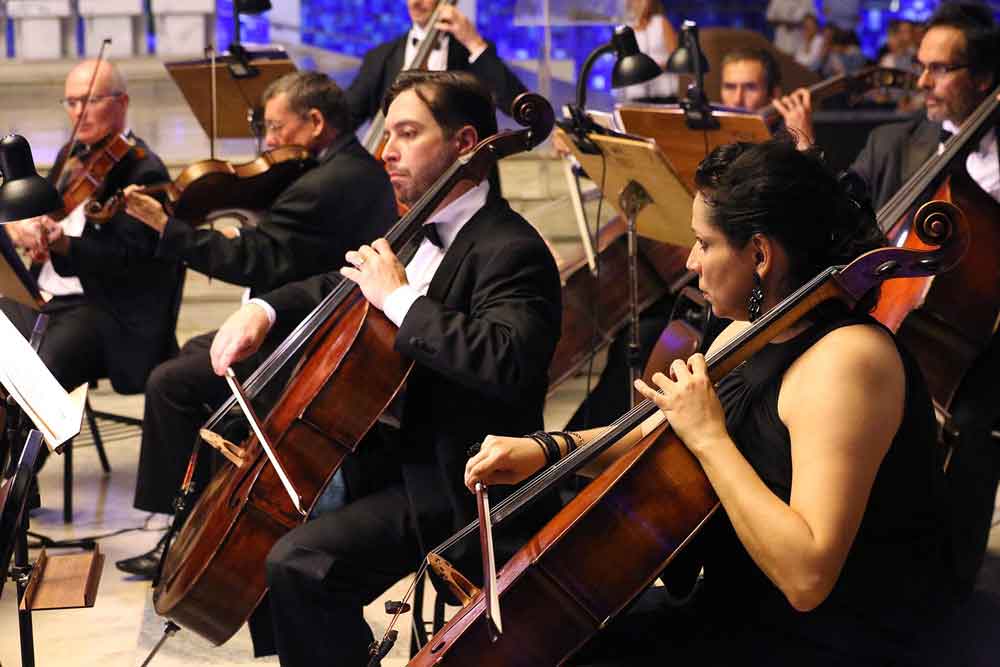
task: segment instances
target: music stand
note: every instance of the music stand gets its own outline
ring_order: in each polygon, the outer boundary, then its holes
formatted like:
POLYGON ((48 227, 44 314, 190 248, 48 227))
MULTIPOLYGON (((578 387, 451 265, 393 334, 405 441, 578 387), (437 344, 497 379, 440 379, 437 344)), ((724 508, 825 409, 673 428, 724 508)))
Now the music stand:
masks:
POLYGON ((254 121, 259 112, 263 92, 275 80, 297 69, 284 50, 277 47, 258 51, 244 50, 247 60, 228 53, 213 59, 202 59, 165 63, 166 69, 180 90, 202 128, 209 137, 232 138, 254 138, 260 143, 261 133, 255 130, 254 121), (217 100, 225 102, 217 105, 215 131, 213 132, 213 113, 212 95, 214 85, 217 100))
POLYGON ((0 295, 37 311, 44 305, 45 301, 34 278, 25 266, 18 255, 8 234, 0 229, 0 295))
POLYGON ((630 370, 629 395, 631 404, 635 403, 634 380, 641 377, 642 363, 639 350, 638 315, 638 236, 644 236, 660 242, 685 247, 693 244, 694 236, 689 224, 693 197, 654 140, 604 130, 586 133, 587 149, 582 149, 577 137, 569 132, 571 151, 610 202, 627 221, 630 309, 630 332, 628 350, 628 363, 630 370), (598 155, 586 151, 596 146, 598 155))
POLYGON ((694 130, 688 128, 684 109, 677 105, 619 104, 616 109, 617 122, 629 134, 652 138, 656 142, 683 183, 691 193, 695 192, 694 176, 698 166, 707 154, 717 146, 737 142, 747 142, 760 143, 771 138, 771 133, 761 116, 738 111, 714 109, 712 115, 719 123, 718 129, 694 130))

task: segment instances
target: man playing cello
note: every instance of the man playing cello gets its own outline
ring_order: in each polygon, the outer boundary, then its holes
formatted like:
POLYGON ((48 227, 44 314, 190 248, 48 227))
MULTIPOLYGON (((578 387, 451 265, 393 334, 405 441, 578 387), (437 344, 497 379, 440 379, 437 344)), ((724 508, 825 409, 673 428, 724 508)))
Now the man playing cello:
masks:
MULTIPOLYGON (((465 181, 448 194, 424 227, 426 237, 407 266, 403 267, 383 238, 346 254, 347 268, 277 290, 247 304, 228 319, 213 342, 212 359, 217 374, 258 348, 272 325, 303 317, 342 277, 357 282, 368 301, 399 327, 394 348, 417 363, 408 378, 402 407, 395 404, 388 411, 399 412, 399 431, 374 428, 344 465, 348 490, 347 504, 291 531, 273 547, 267 561, 267 579, 277 647, 283 665, 366 665, 372 634, 362 615, 362 608, 419 563, 421 556, 474 514, 474 506, 461 487, 466 448, 492 429, 512 433, 540 428, 549 364, 560 330, 560 285, 556 266, 540 235, 484 181, 475 186, 465 181)), ((467 72, 404 72, 385 98, 387 142, 383 156, 399 201, 412 205, 455 161, 496 130, 495 110, 488 91, 467 72)))

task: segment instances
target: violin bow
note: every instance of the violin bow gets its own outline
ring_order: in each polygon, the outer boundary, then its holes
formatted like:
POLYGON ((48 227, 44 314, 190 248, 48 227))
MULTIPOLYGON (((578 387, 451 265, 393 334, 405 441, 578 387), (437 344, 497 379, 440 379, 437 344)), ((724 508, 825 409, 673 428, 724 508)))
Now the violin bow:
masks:
POLYGON ((112 39, 108 37, 102 41, 88 87, 88 89, 82 105, 81 111, 74 125, 68 144, 68 148, 67 157, 60 166, 60 172, 54 175, 53 181, 57 181, 68 159, 69 152, 71 152, 81 125, 93 96, 93 92, 100 66, 103 61, 106 48, 112 43, 112 39))
POLYGON ((492 532, 492 524, 487 486, 481 482, 476 482, 475 489, 479 519, 479 530, 483 569, 483 578, 484 594, 486 599, 485 616, 491 642, 495 643, 502 633, 502 626, 496 572, 496 564, 492 532))

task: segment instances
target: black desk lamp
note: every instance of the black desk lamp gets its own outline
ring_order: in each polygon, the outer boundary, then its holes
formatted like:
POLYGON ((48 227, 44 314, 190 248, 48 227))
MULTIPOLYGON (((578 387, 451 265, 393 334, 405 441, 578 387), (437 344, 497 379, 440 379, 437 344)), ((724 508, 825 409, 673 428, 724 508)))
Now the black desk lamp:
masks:
POLYGON ((37 174, 28 142, 22 136, 11 134, 0 140, 0 174, 3 178, 3 184, 0 188, 0 224, 31 218, 60 209, 64 205, 53 185, 37 174))
POLYGON ((271 0, 233 0, 233 38, 228 50, 233 57, 233 62, 228 65, 233 78, 250 78, 258 74, 257 68, 250 65, 251 55, 240 42, 241 27, 239 19, 240 13, 252 15, 263 13, 272 9, 271 0))
POLYGON ((688 87, 686 99, 681 103, 684 110, 687 123, 691 129, 717 129, 719 125, 717 120, 712 117, 711 110, 704 92, 704 74, 709 71, 709 64, 700 47, 697 23, 686 19, 682 25, 680 44, 667 60, 666 71, 677 74, 693 75, 694 80, 688 87))
POLYGON ((571 121, 567 124, 560 123, 564 130, 571 132, 582 150, 593 153, 599 152, 586 138, 586 132, 599 129, 584 112, 589 74, 597 59, 606 54, 614 52, 617 58, 612 70, 612 88, 618 88, 643 83, 653 79, 662 74, 663 70, 647 55, 640 52, 633 30, 626 25, 619 25, 614 29, 611 39, 588 54, 581 68, 577 84, 575 105, 566 105, 571 121))

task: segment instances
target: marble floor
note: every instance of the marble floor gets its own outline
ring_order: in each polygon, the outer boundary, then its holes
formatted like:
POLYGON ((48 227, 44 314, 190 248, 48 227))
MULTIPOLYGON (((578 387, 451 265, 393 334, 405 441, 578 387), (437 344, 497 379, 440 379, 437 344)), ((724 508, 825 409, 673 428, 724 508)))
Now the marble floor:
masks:
MULTIPOLYGON (((45 666, 128 667, 141 664, 161 634, 162 624, 153 611, 148 583, 123 576, 113 565, 114 561, 150 549, 165 527, 161 517, 152 517, 131 508, 139 441, 134 433, 106 444, 113 472, 103 475, 93 447, 82 437, 76 447, 73 523, 62 522, 62 461, 54 456, 40 475, 42 507, 31 515, 31 529, 56 539, 97 535, 106 561, 95 607, 88 609, 43 612, 33 614, 36 664, 45 666)), ((207 155, 209 144, 159 63, 150 59, 123 63, 132 96, 132 127, 161 153, 174 171, 207 155)), ((29 138, 39 165, 48 165, 68 133, 63 114, 57 104, 68 63, 24 64, 0 63, 0 131, 16 130, 29 138)), ((526 158, 502 164, 505 193, 564 253, 576 252, 578 245, 559 166, 548 159, 526 158)), ((994 527, 989 555, 976 596, 976 624, 983 630, 969 634, 974 658, 966 664, 1000 665, 1000 643, 992 631, 1000 620, 1000 529, 994 527)), ((188 272, 178 331, 181 340, 215 327, 238 305, 240 289, 188 272)), ((221 647, 214 647, 184 630, 168 641, 152 662, 153 666, 278 664, 273 658, 253 660, 245 631, 221 647)), ((14 589, 8 585, 0 598, 0 666, 21 666, 14 589)), ((546 423, 553 428, 561 426, 584 394, 586 378, 576 378, 557 390, 546 409, 546 423)), ((91 396, 96 409, 138 416, 142 415, 142 396, 116 396, 104 383, 91 396)), ((357 61, 308 51, 295 56, 331 73, 347 82, 357 61)), ((365 612, 377 631, 384 623, 383 599, 398 598, 408 582, 404 580, 365 612)), ((404 622, 396 648, 383 665, 397 667, 406 664, 409 629, 404 622)), ((223 157, 250 156, 253 146, 248 141, 222 144, 223 157)))

